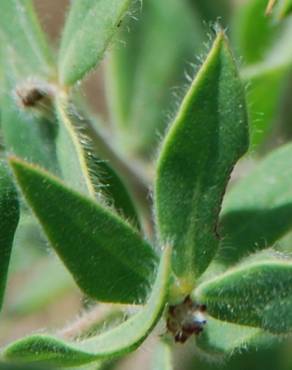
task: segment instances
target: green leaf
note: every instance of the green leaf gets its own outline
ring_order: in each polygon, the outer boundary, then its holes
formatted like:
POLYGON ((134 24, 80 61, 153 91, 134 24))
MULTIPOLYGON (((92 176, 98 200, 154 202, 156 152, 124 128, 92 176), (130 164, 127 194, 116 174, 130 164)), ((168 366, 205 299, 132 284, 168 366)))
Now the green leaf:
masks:
POLYGON ((237 183, 226 196, 223 202, 223 209, 220 222, 220 233, 222 237, 221 247, 219 251, 218 259, 227 264, 232 264, 236 262, 241 258, 248 255, 256 250, 260 250, 272 245, 289 231, 292 229, 292 171, 290 163, 290 159, 292 155, 292 143, 275 150, 259 163, 251 173, 237 183))
POLYGON ((196 338, 196 343, 200 349, 212 355, 226 355, 230 354, 236 350, 253 347, 257 344, 263 336, 268 336, 261 329, 248 327, 248 326, 237 325, 218 320, 211 317, 208 317, 206 326, 202 334, 196 338))
POLYGON ((103 207, 95 201, 83 196, 68 188, 50 174, 18 159, 12 158, 10 162, 23 193, 27 201, 35 213, 52 245, 66 266, 72 274, 76 282, 83 291, 90 296, 101 301, 110 302, 131 303, 139 301, 144 301, 148 293, 157 261, 157 256, 147 242, 143 241, 134 229, 108 209, 103 207))
POLYGON ((68 85, 72 85, 82 78, 93 68, 100 62, 109 43, 118 29, 119 22, 122 20, 129 6, 130 0, 113 0, 109 2, 108 0, 75 0, 71 5, 70 11, 65 26, 59 57, 59 77, 62 84, 68 85))
POLYGON ((18 67, 30 74, 28 76, 41 74, 42 75, 52 75, 52 63, 53 59, 45 37, 42 31, 33 7, 33 4, 31 0, 20 1, 18 0, 1 0, 1 9, 0 36, 1 44, 7 45, 13 57, 13 61, 18 64, 18 67))
POLYGON ((280 19, 282 19, 290 15, 291 15, 292 11, 292 0, 283 0, 282 3, 282 5, 280 9, 280 13, 279 15, 280 19))
POLYGON ((108 203, 136 226, 139 226, 139 217, 132 199, 124 183, 117 173, 113 169, 109 163, 103 160, 99 159, 95 152, 95 147, 89 136, 85 133, 86 127, 89 123, 81 117, 74 106, 69 104, 66 97, 60 96, 56 101, 56 109, 59 125, 57 140, 57 153, 58 159, 61 169, 61 174, 65 182, 74 189, 93 198, 98 197, 100 202, 104 202, 108 203))
POLYGON ((31 362, 36 362, 51 363, 56 365, 69 366, 75 366, 106 358, 122 355, 134 350, 140 345, 149 334, 156 324, 162 313, 165 303, 167 295, 170 272, 170 255, 171 251, 168 247, 163 253, 155 282, 149 299, 147 303, 139 312, 117 327, 93 338, 77 343, 69 343, 54 337, 45 335, 35 335, 20 340, 12 344, 2 352, 3 358, 7 360, 31 362))
POLYGON ((49 106, 44 98, 37 102, 36 106, 25 106, 23 101, 32 91, 36 90, 49 96, 53 87, 44 80, 53 78, 52 56, 39 24, 31 1, 3 0, 1 4, 1 14, 6 14, 2 18, 0 24, 0 37, 1 59, 0 63, 3 70, 3 91, 1 95, 1 122, 5 146, 7 150, 34 163, 39 164, 56 173, 55 163, 54 130, 54 124, 49 121, 49 106))
POLYGON ((179 276, 185 278, 192 284, 194 279, 205 270, 216 253, 219 241, 216 232, 217 220, 225 188, 234 165, 241 155, 246 151, 248 143, 248 135, 246 111, 244 93, 233 58, 226 40, 224 34, 220 31, 209 54, 185 98, 174 122, 164 140, 158 162, 155 195, 156 218, 161 241, 173 243, 174 249, 173 262, 175 273, 179 276))
POLYGON ((186 0, 149 0, 144 2, 142 10, 140 1, 136 2, 133 14, 139 18, 138 22, 127 21, 122 25, 119 37, 126 45, 118 45, 113 48, 107 71, 107 95, 110 106, 110 113, 120 136, 117 141, 117 145, 122 145, 124 150, 133 153, 147 155, 152 154, 153 147, 157 142, 158 133, 162 131, 167 123, 165 112, 172 111, 177 99, 171 88, 179 86, 184 79, 184 72, 187 60, 192 60, 194 55, 199 52, 204 39, 200 21, 193 12, 186 0))
POLYGON ((156 345, 156 347, 154 353, 153 360, 152 358, 151 370, 171 370, 173 369, 172 358, 172 354, 170 346, 165 341, 161 340, 159 340, 159 341, 156 345))
POLYGON ((80 138, 79 128, 75 126, 74 117, 74 107, 70 107, 66 97, 61 96, 56 99, 56 111, 59 123, 57 141, 56 139, 57 155, 61 170, 61 174, 66 184, 67 184, 75 190, 85 195, 95 198, 96 194, 96 189, 94 181, 96 180, 90 170, 90 157, 81 137, 80 138))
MULTIPOLYGON (((55 138, 55 124, 47 114, 47 111, 39 110, 38 106, 34 108, 24 106, 19 95, 25 94, 35 88, 44 88, 44 81, 31 78, 21 72, 21 68, 16 64, 13 57, 8 53, 6 57, 10 55, 11 59, 5 61, 3 64, 5 72, 4 85, 5 89, 0 101, 1 105, 1 125, 5 147, 7 151, 27 160, 33 163, 38 164, 54 173, 57 172, 56 163, 56 152, 54 140, 55 138)), ((35 73, 31 69, 30 74, 35 73)))
POLYGON ((215 318, 220 320, 242 325, 261 328, 276 334, 284 334, 292 332, 292 264, 291 260, 284 258, 280 258, 276 252, 274 256, 254 258, 230 270, 225 273, 198 286, 194 294, 197 299, 207 305, 209 314, 215 318))
POLYGON ((102 193, 109 204, 115 208, 118 213, 136 227, 140 230, 140 218, 137 212, 136 207, 133 200, 131 195, 123 181, 123 180, 108 162, 104 160, 98 160, 96 170, 99 174, 99 180, 104 187, 102 190, 102 193))
POLYGON ((9 175, 6 167, 2 161, 0 161, 0 310, 2 307, 2 303, 6 284, 8 268, 10 260, 11 250, 15 231, 18 223, 19 217, 19 208, 16 191, 9 175))
POLYGON ((239 5, 236 9, 231 26, 231 37, 233 45, 239 56, 243 58, 244 63, 248 65, 259 62, 265 58, 267 51, 273 46, 273 42, 278 34, 281 27, 273 22, 272 19, 265 15, 265 11, 267 4, 267 0, 248 0, 239 5))
POLYGON ((269 14, 274 13, 274 18, 277 20, 282 20, 286 17, 290 15, 292 11, 292 1, 290 0, 270 0, 268 4, 267 11, 266 10, 267 15, 271 15, 269 14))
POLYGON ((286 66, 273 68, 266 68, 262 63, 253 67, 247 68, 242 71, 242 77, 246 84, 250 87, 247 94, 249 111, 250 131, 250 152, 251 152, 258 148, 272 130, 276 119, 279 114, 283 96, 287 83, 287 75, 288 69, 286 66))
POLYGON ((191 3, 192 3, 195 9, 199 14, 201 19, 205 22, 213 22, 211 23, 217 22, 219 18, 221 23, 227 26, 227 22, 230 15, 231 5, 229 1, 227 0, 221 0, 214 2, 214 0, 187 0, 191 3))
POLYGON ((242 79, 250 86, 250 90, 248 94, 248 100, 250 123, 251 150, 256 148, 267 136, 271 131, 272 125, 276 118, 281 106, 281 99, 287 84, 287 76, 292 67, 292 53, 290 48, 287 48, 287 44, 291 38, 292 32, 292 20, 285 22, 277 33, 275 32, 276 37, 270 49, 266 53, 264 59, 254 64, 245 67, 241 72, 242 79))
POLYGON ((292 21, 282 22, 276 22, 270 17, 265 16, 266 0, 249 0, 238 7, 238 11, 234 14, 231 30, 231 35, 235 49, 239 56, 243 58, 243 67, 241 71, 241 75, 247 86, 249 86, 247 95, 250 121, 250 126, 251 150, 256 149, 264 140, 271 131, 279 112, 283 94, 287 83, 287 75, 292 66, 292 54, 290 48, 286 47, 290 41, 292 33, 292 21))

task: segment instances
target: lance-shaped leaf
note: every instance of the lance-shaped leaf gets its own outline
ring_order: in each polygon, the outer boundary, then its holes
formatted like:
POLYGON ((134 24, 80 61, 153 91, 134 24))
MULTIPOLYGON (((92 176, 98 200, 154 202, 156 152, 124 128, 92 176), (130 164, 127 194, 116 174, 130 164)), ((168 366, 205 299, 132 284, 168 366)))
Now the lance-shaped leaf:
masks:
POLYGON ((169 344, 162 340, 159 340, 159 341, 156 345, 153 358, 151 362, 151 370, 171 370, 173 369, 172 358, 172 353, 169 344))
POLYGON ((131 303, 139 301, 144 301, 148 293, 157 261, 157 256, 149 245, 125 222, 108 209, 103 207, 96 202, 68 188, 48 173, 33 166, 14 158, 11 163, 19 184, 27 201, 38 218, 50 242, 82 290, 90 296, 101 301, 131 303))
POLYGON ((34 75, 39 74, 51 74, 52 56, 44 35, 42 31, 36 15, 33 8, 33 4, 31 0, 22 1, 14 0, 2 0, 0 7, 1 12, 0 35, 1 45, 8 45, 14 58, 21 67, 22 70, 34 75))
POLYGON ((163 131, 166 123, 165 112, 172 110, 176 98, 170 88, 179 85, 183 79, 186 60, 192 60, 194 54, 198 53, 204 39, 203 32, 200 22, 191 8, 187 1, 175 0, 149 0, 144 2, 141 11, 141 2, 137 1, 132 11, 139 18, 139 22, 125 21, 121 28, 120 38, 125 41, 125 45, 118 45, 113 48, 107 70, 107 84, 108 92, 107 96, 110 104, 110 112, 120 134, 119 142, 124 146, 125 150, 135 153, 149 155, 157 141, 157 133, 163 131))
POLYGON ((163 143, 161 152, 158 160, 155 197, 156 216, 160 240, 171 242, 174 247, 173 263, 176 274, 192 281, 205 270, 216 252, 218 245, 218 238, 216 234, 217 220, 224 191, 234 164, 247 149, 248 139, 247 120, 244 93, 233 58, 226 40, 224 34, 220 31, 207 58, 191 86, 174 121, 163 143))
POLYGON ((254 258, 230 270, 223 274, 200 285, 193 294, 200 302, 204 302, 207 306, 209 315, 220 320, 242 325, 261 328, 276 334, 285 334, 292 331, 292 261, 287 259, 276 256, 254 258))
POLYGON ((8 268, 10 259, 11 251, 14 235, 19 218, 19 209, 16 191, 4 163, 0 161, 0 308, 1 310, 6 283, 8 268))
POLYGON ((290 163, 290 159, 292 155, 292 144, 288 144, 275 150, 259 163, 253 171, 247 176, 239 181, 226 196, 223 203, 223 209, 220 222, 220 233, 222 237, 221 247, 219 251, 218 259, 228 264, 237 262, 239 259, 257 250, 263 249, 272 245, 289 231, 292 227, 292 169, 290 163))
POLYGON ((74 189, 93 198, 98 197, 101 202, 106 202, 114 206, 116 210, 137 226, 139 225, 139 217, 132 199, 124 183, 108 162, 99 159, 95 152, 95 148, 89 136, 82 132, 88 124, 77 111, 75 107, 69 104, 66 97, 60 96, 56 101, 56 110, 59 123, 57 142, 57 154, 62 176, 65 182, 74 189))
POLYGON ((69 366, 76 366, 101 359, 122 355, 134 350, 140 345, 149 334, 162 314, 167 294, 169 281, 170 269, 170 255, 171 251, 168 247, 163 253, 154 286, 151 294, 147 303, 139 312, 123 323, 115 328, 93 338, 77 343, 70 343, 51 336, 41 335, 34 335, 18 341, 12 344, 1 353, 4 359, 16 361, 52 363, 56 365, 69 366))
POLYGON ((83 78, 85 74, 95 67, 102 58, 107 47, 112 38, 118 29, 119 23, 125 15, 131 0, 113 0, 109 2, 108 0, 75 0, 71 6, 67 21, 65 25, 64 33, 61 44, 61 48, 59 56, 59 76, 62 84, 71 85, 83 78))
POLYGON ((75 125, 73 117, 74 117, 74 107, 70 108, 66 97, 61 96, 56 99, 56 113, 59 121, 58 136, 56 141, 57 151, 57 155, 60 166, 62 176, 66 184, 67 184, 75 190, 90 197, 95 198, 96 192, 95 184, 92 172, 90 170, 90 162, 91 158, 86 147, 87 143, 85 143, 79 132, 80 128, 75 125))

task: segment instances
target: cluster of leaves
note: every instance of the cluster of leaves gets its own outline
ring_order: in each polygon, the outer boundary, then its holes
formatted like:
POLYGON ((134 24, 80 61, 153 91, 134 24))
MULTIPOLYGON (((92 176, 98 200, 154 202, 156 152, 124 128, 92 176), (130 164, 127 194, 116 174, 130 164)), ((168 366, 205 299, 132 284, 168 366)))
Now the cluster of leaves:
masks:
MULTIPOLYGON (((36 17, 31 1, 3 0, 0 6, 5 16, 0 24, 1 54, 1 128, 6 152, 0 165, 0 298, 2 303, 14 234, 21 214, 28 213, 27 206, 35 215, 52 247, 85 295, 98 302, 137 305, 137 313, 113 328, 78 341, 67 341, 57 335, 34 334, 12 343, 1 351, 1 360, 67 367, 78 367, 93 363, 95 368, 101 368, 106 360, 132 352, 150 335, 157 323, 167 321, 168 308, 178 306, 188 297, 196 304, 207 306, 206 325, 201 335, 192 338, 203 352, 216 356, 227 354, 245 346, 257 346, 276 341, 292 332, 292 259, 272 246, 292 229, 292 179, 289 159, 292 154, 291 142, 277 149, 255 164, 253 171, 224 194, 236 162, 250 149, 254 153, 270 132, 279 105, 277 100, 283 90, 292 62, 292 53, 285 42, 292 35, 292 24, 289 17, 280 23, 264 16, 267 0, 248 0, 233 18, 232 37, 238 54, 244 58, 244 67, 238 68, 226 35, 219 27, 212 38, 208 53, 191 83, 160 145, 154 171, 152 205, 147 197, 149 174, 139 168, 151 157, 157 134, 164 127, 161 112, 172 104, 168 88, 181 78, 183 60, 195 51, 205 34, 191 10, 194 3, 178 0, 145 0, 143 21, 137 23, 135 32, 128 31, 129 15, 139 12, 141 3, 128 0, 75 0, 71 5, 62 36, 58 59, 54 57, 36 17), (127 40, 127 46, 114 48, 107 66, 107 81, 110 111, 115 130, 115 146, 110 143, 97 119, 92 118, 76 86, 102 59, 107 48, 116 33, 127 40), (12 169, 19 196, 15 190, 5 159, 12 169), (247 81, 253 86, 246 98, 244 85, 247 81), (256 26, 251 22, 258 15, 256 26), (254 32, 260 23, 261 32, 254 32), (257 119, 260 111, 264 118, 257 119)), ((158 369, 171 369, 169 332, 160 340, 153 361, 158 369)), ((291 1, 278 2, 282 18, 290 13, 291 1)), ((207 2, 199 1, 197 11, 205 12, 207 2)), ((192 325, 200 324, 195 313, 192 325)), ((276 4, 270 2, 268 11, 276 4)))

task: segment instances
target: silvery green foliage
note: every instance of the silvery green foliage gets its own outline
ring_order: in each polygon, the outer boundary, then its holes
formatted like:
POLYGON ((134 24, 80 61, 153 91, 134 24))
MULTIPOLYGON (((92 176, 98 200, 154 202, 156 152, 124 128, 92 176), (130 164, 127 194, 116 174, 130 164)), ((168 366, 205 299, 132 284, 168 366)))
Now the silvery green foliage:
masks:
MULTIPOLYGON (((292 333, 292 258, 278 251, 280 242, 292 229, 291 143, 278 147, 259 161, 255 153, 264 140, 277 114, 279 97, 292 63, 292 53, 286 41, 292 34, 291 1, 270 2, 268 14, 275 4, 274 16, 265 17, 267 0, 250 0, 242 5, 232 20, 231 39, 245 63, 239 67, 226 34, 218 25, 209 39, 208 48, 194 77, 188 77, 189 84, 157 150, 157 159, 152 161, 155 136, 164 127, 160 111, 170 108, 169 86, 182 79, 184 61, 205 42, 199 14, 208 14, 211 19, 218 9, 211 1, 149 0, 144 2, 124 0, 75 0, 71 3, 56 59, 40 26, 31 0, 1 0, 0 9, 5 16, 0 24, 1 133, 6 151, 0 164, 0 304, 3 299, 15 231, 17 245, 22 231, 27 234, 28 226, 24 220, 29 218, 35 228, 37 222, 59 260, 84 295, 107 309, 91 321, 87 310, 73 337, 66 337, 66 331, 38 333, 21 338, 1 349, 0 358, 12 370, 33 367, 98 369, 137 349, 150 335, 157 336, 157 346, 150 361, 153 369, 172 369, 172 349, 174 344, 192 341, 205 355, 222 358, 244 348, 259 348, 272 344, 292 333), (106 70, 109 108, 115 131, 110 133, 90 111, 80 94, 76 94, 80 83, 93 68, 99 65, 110 45, 111 53, 106 70), (253 156, 254 169, 226 190, 234 167, 241 157, 253 156), (256 110, 264 113, 260 123, 255 117, 256 110), (252 84, 248 96, 245 87, 247 82, 252 84), (122 46, 118 43, 123 37, 128 41, 122 46), (149 197, 149 189, 153 189, 153 198, 149 197)), ((41 300, 30 304, 34 309, 50 295, 55 297, 61 286, 70 286, 67 275, 52 272, 46 284, 40 279, 41 300)))

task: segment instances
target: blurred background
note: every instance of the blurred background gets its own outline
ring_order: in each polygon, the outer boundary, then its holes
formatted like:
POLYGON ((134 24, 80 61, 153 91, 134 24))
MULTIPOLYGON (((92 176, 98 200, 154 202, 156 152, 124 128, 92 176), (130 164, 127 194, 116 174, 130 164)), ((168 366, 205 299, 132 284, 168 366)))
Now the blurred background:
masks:
MULTIPOLYGON (((82 85, 82 93, 99 125, 112 140, 128 161, 138 158, 139 163, 147 178, 151 180, 153 161, 163 132, 172 119, 187 88, 205 56, 219 24, 226 30, 238 62, 241 76, 246 87, 250 122, 251 146, 249 154, 237 167, 234 176, 234 181, 245 173, 261 157, 272 149, 290 140, 292 136, 292 106, 291 102, 292 86, 292 20, 288 17, 280 21, 276 16, 265 16, 266 0, 143 0, 143 7, 139 1, 133 4, 129 17, 121 24, 119 34, 111 46, 101 67, 90 75, 82 85)), ((90 309, 93 303, 81 294, 72 279, 50 249, 44 236, 31 215, 23 214, 15 239, 4 311, 0 319, 0 346, 35 330, 49 329, 55 331, 69 324, 85 309, 90 309)), ((199 354, 191 340, 185 348, 177 347, 175 361, 177 370, 191 369, 200 370, 223 369, 228 370, 292 370, 291 340, 287 339, 261 349, 244 350, 228 359, 211 359, 199 354)), ((69 0, 35 0, 36 8, 53 47, 57 50, 69 0)), ((149 354, 155 343, 150 338, 137 353, 121 360, 117 368, 134 368, 139 360, 139 368, 147 367, 149 354)), ((292 252, 292 236, 287 234, 278 244, 279 249, 292 252)))

